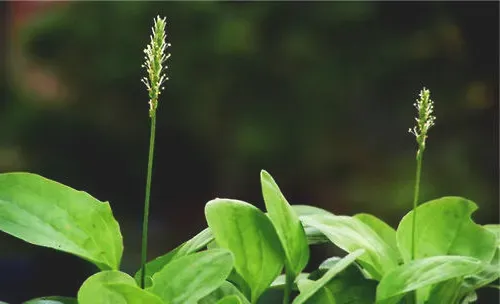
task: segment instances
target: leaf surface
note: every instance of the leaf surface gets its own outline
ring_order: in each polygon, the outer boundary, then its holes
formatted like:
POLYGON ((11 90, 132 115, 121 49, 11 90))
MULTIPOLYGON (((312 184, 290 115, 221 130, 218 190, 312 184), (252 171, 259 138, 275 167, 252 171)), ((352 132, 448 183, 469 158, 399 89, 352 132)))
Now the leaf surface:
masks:
POLYGON ((85 193, 35 174, 27 173, 8 173, 0 175, 0 230, 32 244, 51 248, 73 254, 93 263, 102 270, 113 269, 118 269, 123 251, 123 243, 118 222, 114 219, 109 203, 102 202, 85 193))
POLYGON ((316 214, 318 215, 304 216, 301 220, 307 225, 316 228, 331 240, 335 245, 348 252, 353 252, 359 249, 364 249, 367 251, 358 259, 365 269, 376 279, 380 279, 384 273, 390 270, 398 265, 398 257, 387 243, 373 230, 367 225, 355 217, 316 214))
MULTIPOLYGON (((162 269, 162 268, 173 260, 187 255, 196 252, 200 250, 206 246, 213 240, 213 236, 209 228, 206 228, 198 234, 191 239, 177 247, 171 251, 166 254, 156 258, 146 264, 146 281, 148 284, 144 287, 149 287, 151 283, 151 278, 154 274, 162 269)), ((134 277, 137 283, 140 284, 141 278, 141 269, 137 271, 134 277)))
MULTIPOLYGON (((310 304, 336 304, 335 299, 327 287, 322 287, 318 290, 307 300, 303 303, 310 304)), ((315 281, 307 279, 302 279, 297 282, 299 289, 301 293, 306 293, 310 289, 315 287, 315 281)))
POLYGON ((233 268, 233 256, 227 249, 213 249, 191 254, 174 260, 152 276, 152 286, 145 289, 159 296, 164 302, 172 304, 194 304, 198 301, 218 288, 223 284, 233 268))
MULTIPOLYGON (((42 297, 34 299, 29 300, 23 303, 24 304, 78 304, 77 299, 69 297, 57 296, 50 296, 46 297, 42 297)), ((0 300, 0 304, 3 303, 0 300)))
POLYGON ((242 303, 240 299, 236 296, 232 295, 233 296, 227 296, 217 302, 217 304, 240 304, 242 303))
POLYGON ((275 228, 282 245, 286 258, 285 262, 287 270, 293 278, 304 269, 308 262, 309 258, 309 247, 304 229, 298 217, 283 195, 278 186, 270 174, 263 170, 261 172, 261 183, 263 196, 268 214, 275 228))
POLYGON ((210 304, 217 303, 225 298, 229 296, 233 296, 238 298, 240 302, 238 303, 247 304, 251 304, 242 293, 232 283, 225 281, 221 286, 200 300, 197 304, 210 304))
MULTIPOLYGON (((490 262, 496 250, 496 238, 494 234, 483 227, 473 222, 470 217, 473 212, 477 209, 477 205, 472 201, 459 197, 444 197, 423 204, 417 207, 416 228, 416 246, 415 259, 434 256, 449 255, 456 255, 467 256, 479 259, 485 262, 490 262)), ((405 262, 409 261, 411 257, 412 237, 412 224, 414 212, 412 211, 402 218, 397 231, 397 240, 400 251, 405 262)))
MULTIPOLYGON (((345 257, 340 260, 331 268, 319 279, 309 286, 294 299, 293 304, 299 304, 306 303, 314 294, 320 290, 338 274, 350 265, 355 262, 355 260, 361 256, 365 251, 364 249, 359 249, 349 254, 345 257)), ((300 284, 299 287, 300 290, 300 284)))
POLYGON ((362 213, 353 216, 358 219, 371 228, 375 232, 379 235, 382 240, 386 243, 391 250, 391 255, 397 257, 398 262, 402 262, 402 258, 401 258, 397 244, 396 230, 380 219, 370 214, 362 213))
POLYGON ((83 283, 78 292, 78 304, 141 304, 145 303, 152 304, 162 304, 163 302, 155 295, 138 287, 135 283, 134 279, 127 274, 119 271, 102 271, 91 276, 83 283))
POLYGON ((387 273, 380 282, 377 288, 377 296, 376 294, 377 303, 398 303, 405 293, 455 278, 474 274, 480 272, 485 266, 480 260, 473 258, 462 256, 436 256, 412 261, 406 264, 401 265, 387 273))
POLYGON ((233 253, 235 260, 235 268, 238 274, 244 279, 251 291, 250 299, 252 303, 255 303, 262 293, 268 288, 271 283, 280 273, 283 267, 284 260, 284 256, 280 241, 270 220, 264 213, 252 205, 242 201, 226 199, 216 199, 207 203, 205 209, 205 213, 208 224, 214 235, 217 243, 220 247, 229 249, 233 253))
POLYGON ((318 207, 307 205, 291 205, 295 212, 299 217, 313 215, 321 214, 326 215, 334 215, 334 214, 324 209, 318 207))
MULTIPOLYGON (((364 304, 371 304, 375 302, 375 298, 377 281, 365 278, 357 264, 351 264, 346 268, 335 276, 326 286, 334 297, 337 304, 345 304, 349 303, 364 304)), ((319 271, 325 271, 335 266, 342 258, 337 257, 326 259, 319 267, 319 271)))

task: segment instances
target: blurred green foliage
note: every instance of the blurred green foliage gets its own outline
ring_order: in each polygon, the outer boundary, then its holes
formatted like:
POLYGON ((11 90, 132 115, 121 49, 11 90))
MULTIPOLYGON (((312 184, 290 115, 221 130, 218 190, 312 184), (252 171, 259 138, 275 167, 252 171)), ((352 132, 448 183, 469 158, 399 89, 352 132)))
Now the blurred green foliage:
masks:
POLYGON ((0 171, 15 170, 32 171, 91 193, 101 200, 109 200, 122 224, 129 252, 137 252, 124 260, 126 270, 134 271, 138 264, 141 205, 147 160, 148 118, 147 93, 139 79, 144 75, 141 65, 153 17, 167 16, 167 40, 172 44, 167 81, 158 109, 157 143, 152 195, 151 257, 162 254, 204 227, 203 205, 215 196, 248 199, 262 208, 258 175, 262 168, 272 173, 290 202, 317 205, 336 213, 353 214, 361 211, 375 214, 393 224, 411 208, 416 146, 414 137, 406 132, 414 123, 415 110, 412 105, 422 87, 430 88, 437 120, 428 140, 423 168, 421 201, 447 195, 464 196, 481 205, 475 219, 480 223, 498 222, 498 3, 432 2, 410 3, 370 2, 72 2, 59 5, 36 16, 13 39, 14 51, 9 59, 11 100, 0 114, 0 171), (51 91, 46 79, 33 77, 33 65, 58 80, 51 91))

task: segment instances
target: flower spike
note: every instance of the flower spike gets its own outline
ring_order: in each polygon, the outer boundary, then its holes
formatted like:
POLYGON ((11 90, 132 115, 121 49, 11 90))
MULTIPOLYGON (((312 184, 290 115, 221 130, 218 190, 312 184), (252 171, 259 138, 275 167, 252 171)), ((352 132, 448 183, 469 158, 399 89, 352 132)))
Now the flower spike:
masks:
POLYGON ((166 42, 165 25, 166 25, 165 18, 161 19, 158 15, 152 28, 152 35, 150 35, 150 42, 144 50, 145 56, 145 63, 141 66, 147 69, 146 70, 149 77, 143 77, 141 80, 146 86, 149 96, 149 114, 151 118, 156 114, 156 110, 158 105, 158 99, 162 89, 163 89, 162 84, 169 78, 164 74, 164 69, 168 69, 168 66, 162 66, 169 57, 171 53, 165 54, 165 50, 172 45, 166 42))

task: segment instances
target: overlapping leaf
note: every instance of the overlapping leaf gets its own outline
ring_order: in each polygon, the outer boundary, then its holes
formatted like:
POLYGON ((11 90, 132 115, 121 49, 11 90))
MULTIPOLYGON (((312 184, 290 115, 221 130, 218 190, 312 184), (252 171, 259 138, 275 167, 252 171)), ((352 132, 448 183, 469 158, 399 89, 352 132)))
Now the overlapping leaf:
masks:
MULTIPOLYGON (((205 247, 209 243, 213 240, 213 236, 210 229, 206 228, 198 234, 191 239, 177 247, 171 251, 166 254, 159 257, 151 261, 146 264, 146 287, 149 287, 151 283, 151 278, 154 274, 162 269, 166 265, 173 260, 198 251, 205 247)), ((135 275, 135 279, 138 284, 140 284, 141 276, 141 268, 135 275)))
MULTIPOLYGON (((337 304, 332 294, 329 289, 325 287, 322 287, 316 291, 311 297, 304 302, 306 304, 337 304)), ((315 287, 315 281, 307 279, 302 279, 297 282, 299 289, 301 293, 306 293, 310 289, 315 287)))
POLYGON ((374 231, 367 225, 357 218, 346 216, 340 216, 320 214, 301 217, 302 221, 307 225, 316 228, 331 240, 337 246, 348 252, 353 252, 359 249, 365 249, 366 253, 358 258, 360 262, 374 279, 380 279, 384 273, 390 270, 398 265, 398 257, 387 243, 374 231))
POLYGON ((406 264, 401 265, 387 273, 380 282, 377 288, 377 296, 376 294, 377 303, 382 303, 387 304, 398 303, 405 293, 422 288, 428 287, 434 284, 446 281, 455 278, 474 274, 480 272, 486 265, 479 260, 474 258, 462 256, 435 256, 412 261, 406 264))
POLYGON ((160 298, 153 294, 140 288, 136 285, 135 280, 127 274, 119 271, 104 271, 95 274, 88 278, 79 289, 78 294, 78 304, 141 304, 145 303, 152 304, 163 304, 163 302, 160 298))
MULTIPOLYGON (((319 279, 309 286, 294 299, 293 304, 300 304, 305 303, 319 291, 339 273, 353 263, 366 251, 363 249, 359 249, 349 254, 345 257, 340 260, 331 268, 319 279)), ((331 297, 326 297, 329 299, 331 297)))
POLYGON ((370 214, 361 213, 354 216, 354 217, 361 221, 368 226, 375 232, 379 235, 382 240, 387 244, 391 251, 391 256, 397 257, 398 263, 402 261, 397 244, 396 230, 380 219, 370 214))
POLYGON ((264 169, 261 173, 261 183, 264 200, 268 214, 275 228, 282 245, 286 257, 285 261, 287 270, 293 278, 304 269, 308 262, 309 258, 309 247, 304 229, 298 217, 281 192, 278 186, 272 177, 264 169))
MULTIPOLYGON (((415 259, 433 256, 448 255, 459 255, 473 257, 488 263, 491 261, 496 249, 496 235, 485 228, 473 222, 470 217, 473 212, 477 209, 477 205, 473 202, 460 197, 444 197, 423 204, 417 207, 416 228, 416 235, 415 233, 416 244, 415 259)), ((400 251, 405 262, 409 261, 411 257, 412 237, 412 223, 414 211, 411 211, 402 219, 397 230, 397 240, 400 251)))
POLYGON ((164 302, 172 304, 194 304, 218 288, 223 284, 233 268, 233 257, 230 251, 223 249, 212 249, 184 256, 174 260, 152 276, 152 286, 145 289, 159 296, 164 302))
MULTIPOLYGON (((355 264, 351 264, 328 282, 326 286, 335 299, 335 304, 348 304, 352 303, 361 304, 370 304, 374 303, 377 283, 375 280, 367 279, 363 275, 359 266, 355 264)), ((326 260, 320 265, 318 270, 321 274, 333 267, 342 259, 338 257, 334 257, 326 260)))
POLYGON ((200 300, 197 304, 211 304, 218 303, 223 300, 229 297, 236 297, 239 301, 239 303, 246 304, 251 304, 246 298, 234 285, 227 281, 226 281, 218 288, 200 300))
POLYGON ((255 207, 247 203, 241 201, 226 199, 215 199, 206 204, 205 213, 208 224, 214 235, 217 243, 220 247, 229 249, 233 253, 235 260, 235 268, 238 273, 245 281, 250 289, 250 300, 254 304, 260 296, 269 286, 282 270, 284 262, 284 254, 279 239, 269 218, 261 211, 255 207))

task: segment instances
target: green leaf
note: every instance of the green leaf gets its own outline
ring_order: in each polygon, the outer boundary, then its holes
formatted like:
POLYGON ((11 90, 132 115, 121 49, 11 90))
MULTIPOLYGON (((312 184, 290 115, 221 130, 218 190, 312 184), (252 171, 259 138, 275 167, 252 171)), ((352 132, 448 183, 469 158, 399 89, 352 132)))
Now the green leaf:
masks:
POLYGON ((491 264, 487 265, 479 272, 465 277, 462 286, 462 288, 466 294, 488 285, 496 280, 500 277, 500 267, 496 264, 491 264))
MULTIPOLYGON (((307 240, 309 245, 314 244, 321 244, 330 242, 330 240, 322 233, 320 231, 313 227, 308 226, 302 223, 306 234, 307 240)), ((333 215, 333 214, 323 209, 317 207, 306 205, 291 205, 292 209, 293 209, 300 219, 304 216, 313 215, 318 214, 333 215)))
MULTIPOLYGON (((282 289, 285 287, 286 281, 286 275, 284 274, 282 275, 280 275, 271 283, 270 288, 282 289)), ((304 272, 300 273, 296 276, 294 284, 292 286, 292 290, 298 290, 296 283, 297 282, 301 280, 308 279, 308 278, 310 274, 308 273, 302 273, 304 272)))
POLYGON ((489 231, 494 233, 496 237, 496 241, 497 249, 500 249, 500 224, 490 224, 482 226, 489 231))
POLYGON ((244 294, 247 299, 251 299, 251 292, 250 288, 248 284, 241 276, 236 270, 234 267, 229 276, 228 275, 227 281, 231 283, 236 287, 244 294))
POLYGON ((375 232, 380 236, 380 237, 387 245, 391 250, 391 255, 397 257, 399 263, 403 262, 402 261, 397 244, 396 234, 396 230, 380 219, 370 214, 362 213, 353 216, 358 219, 371 228, 375 232))
MULTIPOLYGON (((34 299, 32 299, 23 303, 24 304, 78 304, 77 299, 68 297, 58 296, 50 296, 46 297, 42 297, 34 299)), ((0 304, 3 303, 0 300, 0 304)))
POLYGON ((500 285, 499 285, 489 284, 491 285, 487 285, 486 287, 500 290, 500 285))
POLYGON ((306 234, 308 244, 311 245, 316 244, 320 244, 329 243, 330 241, 322 232, 317 229, 316 228, 305 225, 304 226, 304 230, 306 234))
POLYGON ((278 186, 270 174, 263 170, 261 172, 261 183, 263 196, 268 214, 275 228, 285 253, 285 263, 287 270, 293 278, 304 269, 308 262, 309 258, 309 248, 305 232, 298 217, 281 192, 278 186))
POLYGON ((461 285, 462 283, 462 278, 454 278, 449 280, 441 282, 432 287, 426 304, 433 304, 452 303, 456 303, 459 298, 461 285))
POLYGON ((260 296, 277 276, 279 275, 283 267, 284 255, 279 239, 269 218, 261 211, 255 207, 247 203, 241 201, 226 199, 216 199, 207 203, 205 210, 206 218, 209 226, 214 234, 217 244, 223 248, 227 248, 234 254, 235 260, 235 268, 238 273, 247 283, 251 291, 251 302, 255 303, 260 296))
POLYGON ((381 302, 385 304, 390 303, 398 303, 405 293, 434 284, 455 278, 473 274, 478 272, 484 269, 484 265, 480 260, 473 258, 461 256, 435 256, 412 261, 408 263, 397 267, 386 274, 380 282, 377 288, 377 303, 381 302))
POLYGON ((359 258, 359 261, 370 275, 377 280, 385 273, 398 265, 398 257, 387 243, 374 231, 360 220, 354 217, 316 214, 318 215, 305 216, 301 219, 306 225, 311 226, 319 230, 332 241, 335 245, 348 252, 353 252, 359 249, 365 249, 366 253, 359 258))
POLYGON ((0 175, 0 230, 12 235, 32 244, 51 248, 73 254, 91 262, 98 266, 101 270, 118 269, 123 251, 123 244, 119 226, 112 214, 109 204, 101 202, 84 192, 78 191, 59 183, 31 173, 8 173, 0 175))
MULTIPOLYGON (((191 239, 177 247, 173 250, 164 255, 158 257, 151 261, 146 264, 146 281, 148 284, 144 287, 149 287, 151 283, 151 278, 154 274, 162 269, 162 268, 173 260, 187 255, 198 251, 202 249, 206 246, 213 240, 213 236, 210 229, 206 228, 198 234, 191 239)), ((137 283, 140 284, 141 278, 141 268, 136 273, 134 277, 137 283)))
POLYGON ((153 294, 138 287, 132 277, 125 273, 118 271, 104 271, 95 274, 88 278, 79 289, 78 294, 78 304, 140 304, 144 303, 159 304, 163 303, 160 298, 153 294))
MULTIPOLYGON (((352 264, 336 275, 326 286, 335 298, 337 304, 345 304, 349 303, 364 304, 371 304, 375 302, 375 298, 377 282, 373 280, 366 279, 359 268, 356 264, 352 264)), ((320 266, 319 269, 322 270, 326 269, 327 270, 335 266, 341 259, 337 257, 333 258, 326 259, 320 266)))
POLYGON ((152 276, 153 285, 146 289, 157 295, 166 303, 177 304, 184 304, 195 303, 221 286, 229 275, 233 267, 233 257, 230 251, 223 249, 213 249, 191 254, 172 261, 159 271, 152 276))
POLYGON ((295 212, 299 217, 313 215, 321 214, 326 215, 334 215, 334 214, 324 209, 318 207, 307 205, 292 205, 291 207, 293 208, 295 212))
POLYGON ((474 292, 470 292, 472 293, 467 294, 462 301, 461 304, 475 303, 476 302, 478 298, 477 299, 477 294, 474 292))
POLYGON ((324 274, 321 278, 314 282, 314 284, 309 287, 303 292, 302 292, 294 299, 293 304, 299 304, 304 303, 311 298, 314 294, 325 286, 333 278, 339 273, 345 269, 350 265, 363 254, 366 250, 361 249, 353 252, 349 254, 337 263, 324 274))
MULTIPOLYGON (((486 262, 490 262, 495 252, 496 246, 496 238, 494 234, 481 226, 474 223, 469 216, 477 209, 477 205, 473 202, 459 197, 444 197, 423 204, 417 207, 416 228, 416 233, 415 237, 416 243, 415 259, 423 258, 432 256, 451 255, 456 255, 467 256, 479 259, 486 262)), ((413 210, 402 219, 397 230, 397 236, 398 246, 405 262, 409 262, 411 255, 413 210)))
POLYGON ((200 300, 197 304, 209 304, 218 303, 218 301, 222 300, 229 296, 235 297, 241 301, 237 303, 247 304, 251 304, 246 298, 234 285, 227 281, 225 281, 221 286, 200 300))
POLYGON ((217 304, 240 304, 242 303, 240 299, 236 296, 228 296, 224 298, 217 302, 217 304))
MULTIPOLYGON (((327 287, 323 287, 318 290, 307 300, 303 303, 310 304, 336 304, 335 299, 327 287)), ((315 287, 315 281, 307 279, 302 279, 297 282, 300 292, 303 293, 310 291, 308 290, 315 287)))

